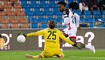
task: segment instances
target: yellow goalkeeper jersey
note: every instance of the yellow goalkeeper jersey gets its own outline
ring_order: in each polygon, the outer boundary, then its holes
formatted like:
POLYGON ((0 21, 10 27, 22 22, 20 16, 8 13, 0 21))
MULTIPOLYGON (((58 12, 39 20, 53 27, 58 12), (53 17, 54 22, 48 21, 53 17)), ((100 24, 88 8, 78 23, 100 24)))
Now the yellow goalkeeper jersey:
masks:
POLYGON ((74 43, 63 35, 61 31, 55 28, 55 29, 46 28, 46 29, 41 30, 39 31, 26 34, 27 37, 31 36, 42 35, 44 36, 45 44, 44 49, 46 49, 44 50, 53 48, 60 49, 59 38, 60 38, 65 41, 72 45, 74 45, 74 43))

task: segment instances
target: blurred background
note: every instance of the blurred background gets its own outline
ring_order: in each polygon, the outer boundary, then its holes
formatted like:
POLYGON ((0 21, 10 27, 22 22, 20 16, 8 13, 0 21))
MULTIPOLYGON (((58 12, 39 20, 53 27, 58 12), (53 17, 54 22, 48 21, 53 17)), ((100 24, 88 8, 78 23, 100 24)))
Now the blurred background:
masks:
POLYGON ((26 28, 35 29, 42 28, 46 28, 48 27, 47 22, 50 20, 54 20, 56 23, 56 28, 63 28, 62 23, 62 14, 63 13, 59 12, 57 5, 57 2, 61 1, 65 1, 67 4, 66 8, 71 8, 73 12, 74 12, 80 15, 80 26, 84 28, 104 28, 105 26, 105 0, 0 0, 0 29, 22 29, 26 28))

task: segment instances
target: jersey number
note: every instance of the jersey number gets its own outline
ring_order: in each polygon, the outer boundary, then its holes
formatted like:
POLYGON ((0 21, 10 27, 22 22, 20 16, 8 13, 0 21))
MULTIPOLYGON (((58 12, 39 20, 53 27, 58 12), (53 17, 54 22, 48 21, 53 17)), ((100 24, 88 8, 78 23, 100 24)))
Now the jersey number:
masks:
POLYGON ((56 40, 56 34, 55 36, 56 31, 51 32, 53 31, 48 31, 48 33, 50 33, 47 39, 51 39, 56 40), (55 37, 50 37, 51 35, 55 37))

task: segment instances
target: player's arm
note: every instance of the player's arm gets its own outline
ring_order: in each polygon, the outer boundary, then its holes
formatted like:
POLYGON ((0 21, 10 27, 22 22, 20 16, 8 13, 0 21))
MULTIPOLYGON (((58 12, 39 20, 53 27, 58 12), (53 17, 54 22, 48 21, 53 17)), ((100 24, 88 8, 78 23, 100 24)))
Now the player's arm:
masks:
POLYGON ((63 17, 64 21, 63 21, 62 25, 67 25, 69 22, 69 10, 67 9, 66 8, 63 12, 63 17))
POLYGON ((40 31, 29 33, 24 35, 27 37, 32 36, 43 35, 44 34, 44 30, 40 30, 40 31))
POLYGON ((44 34, 44 30, 40 30, 40 31, 30 33, 26 34, 21 33, 17 35, 23 35, 25 37, 35 36, 39 35, 43 35, 44 34))

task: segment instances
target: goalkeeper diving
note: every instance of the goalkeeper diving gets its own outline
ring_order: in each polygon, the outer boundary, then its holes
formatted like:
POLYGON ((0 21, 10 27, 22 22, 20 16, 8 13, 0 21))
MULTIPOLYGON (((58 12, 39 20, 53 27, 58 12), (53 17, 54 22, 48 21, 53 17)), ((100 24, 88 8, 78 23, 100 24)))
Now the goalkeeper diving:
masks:
POLYGON ((47 58, 51 57, 56 56, 60 58, 63 58, 64 57, 64 53, 61 51, 60 46, 59 38, 60 38, 66 42, 67 42, 73 46, 74 46, 81 49, 82 47, 82 45, 81 44, 72 42, 72 41, 65 37, 61 31, 55 28, 55 22, 51 20, 52 21, 48 21, 48 28, 35 32, 30 33, 26 34, 23 34, 24 37, 28 37, 32 36, 43 35, 44 37, 45 43, 44 47, 44 51, 41 51, 43 52, 39 55, 34 56, 29 54, 26 55, 27 58, 47 58))

